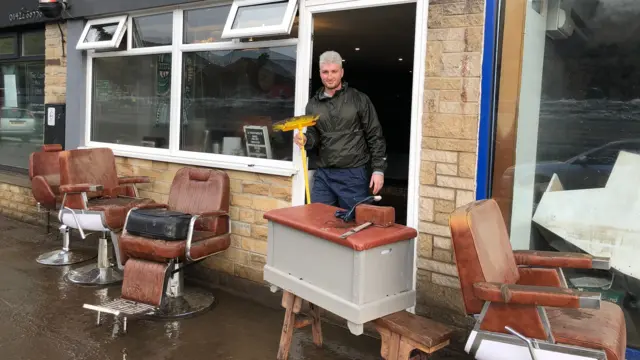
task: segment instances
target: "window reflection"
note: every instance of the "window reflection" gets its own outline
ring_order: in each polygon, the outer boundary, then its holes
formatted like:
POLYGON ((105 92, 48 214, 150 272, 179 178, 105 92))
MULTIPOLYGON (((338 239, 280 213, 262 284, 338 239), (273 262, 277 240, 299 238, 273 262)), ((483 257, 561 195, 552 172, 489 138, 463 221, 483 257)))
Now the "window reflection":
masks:
POLYGON ((209 8, 189 10, 184 12, 184 43, 187 44, 217 42, 221 40, 221 35, 231 7, 231 5, 220 6, 209 8))
MULTIPOLYGON (((611 200, 620 198, 620 202, 603 203, 590 200, 599 198, 592 189, 605 189, 621 152, 628 152, 632 156, 640 156, 640 38, 636 35, 639 28, 640 1, 549 1, 549 11, 543 6, 531 7, 525 2, 503 0, 502 47, 497 116, 492 197, 498 201, 511 232, 512 243, 538 250, 553 250, 586 252, 601 251, 619 259, 632 248, 623 248, 625 235, 630 239, 637 235, 626 227, 625 220, 611 215, 625 213, 628 205, 623 194, 628 193, 632 202, 636 189, 615 189, 619 194, 611 194, 611 200), (554 197, 565 200, 562 206, 549 207, 550 202, 543 202, 549 184, 556 175, 562 185, 554 182, 554 197), (598 218, 598 224, 585 223, 586 218, 598 218), (556 15, 560 9, 567 17, 556 15), (520 15, 526 12, 526 22, 520 15)), ((623 307, 628 329, 627 339, 630 346, 640 348, 640 317, 639 306, 640 280, 627 274, 636 263, 630 263, 610 272, 582 272, 570 270, 565 271, 569 286, 603 293, 603 300, 614 302, 623 307)))
POLYGON ((296 53, 294 45, 285 47, 222 51, 197 52, 184 54, 183 86, 182 95, 182 123, 180 145, 181 150, 254 157, 269 157, 279 160, 292 160, 292 133, 272 132, 272 124, 294 115, 296 53), (256 138, 256 133, 265 130, 268 137, 256 138))
POLYGON ((169 123, 171 54, 152 55, 106 58, 95 58, 93 65, 92 118, 91 141, 150 147, 168 148, 169 130, 169 123))
POLYGON ((20 168, 27 168, 29 155, 40 147, 43 143, 44 117, 44 62, 14 62, 12 63, 4 63, 0 65, 0 164, 2 165, 20 168))
POLYGON ((132 34, 133 47, 137 48, 170 45, 172 44, 172 30, 173 16, 172 12, 167 14, 163 14, 139 17, 135 17, 132 21, 133 25, 132 34))

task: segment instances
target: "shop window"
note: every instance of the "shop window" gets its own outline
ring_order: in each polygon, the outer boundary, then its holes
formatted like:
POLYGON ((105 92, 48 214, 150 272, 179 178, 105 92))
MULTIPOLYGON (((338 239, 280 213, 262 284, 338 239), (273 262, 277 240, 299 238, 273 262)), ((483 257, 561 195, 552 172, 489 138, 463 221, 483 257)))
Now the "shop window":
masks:
POLYGON ((136 17, 132 18, 132 29, 130 30, 132 34, 132 47, 137 48, 161 46, 172 45, 172 31, 173 13, 168 13, 164 14, 136 17))
POLYGON ((273 123, 294 115, 295 93, 296 46, 279 47, 185 53, 183 60, 182 105, 182 114, 180 150, 291 161, 292 155, 292 132, 272 132, 273 123))
POLYGON ((201 9, 196 9, 184 11, 184 36, 183 41, 185 44, 208 43, 218 42, 222 40, 222 34, 225 23, 232 5, 214 7, 201 9))
POLYGON ((76 46, 76 50, 88 50, 111 49, 115 49, 119 48, 126 30, 127 16, 120 16, 104 19, 96 19, 88 21, 80 38, 76 46))
POLYGON ((17 35, 11 35, 9 36, 0 36, 0 59, 7 58, 12 58, 17 57, 17 35))
POLYGON ((117 144, 163 148, 169 148, 169 127, 171 84, 170 80, 171 54, 93 58, 93 71, 91 113, 91 141, 117 144))
POLYGON ((44 31, 36 31, 32 32, 26 32, 21 35, 22 42, 20 43, 22 44, 21 48, 22 56, 41 56, 45 55, 45 35, 44 31))
POLYGON ((26 169, 29 162, 29 155, 33 152, 38 150, 43 143, 44 117, 44 61, 33 61, 25 62, 13 61, 7 62, 0 62, 0 165, 14 169, 26 169))
POLYGON ((257 37, 281 35, 289 34, 291 30, 298 5, 297 0, 235 0, 232 5, 222 34, 222 39, 238 38, 257 37))
POLYGON ((569 286, 602 293, 603 300, 614 302, 623 308, 627 325, 627 345, 640 348, 640 299, 640 284, 636 259, 640 252, 634 240, 639 236, 633 223, 637 188, 632 179, 631 184, 617 183, 612 186, 609 181, 633 176, 612 176, 618 168, 623 173, 640 171, 640 53, 640 39, 637 35, 640 1, 622 2, 587 0, 578 1, 556 0, 539 2, 502 0, 501 43, 497 88, 494 153, 491 196, 499 203, 515 249, 574 251, 612 258, 612 272, 565 272, 569 286))

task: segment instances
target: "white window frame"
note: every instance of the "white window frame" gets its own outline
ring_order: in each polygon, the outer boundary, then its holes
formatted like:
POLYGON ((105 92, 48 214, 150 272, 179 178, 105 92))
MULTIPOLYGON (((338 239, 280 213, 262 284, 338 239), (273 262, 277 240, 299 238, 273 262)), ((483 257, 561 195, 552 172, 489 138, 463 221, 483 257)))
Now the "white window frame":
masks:
POLYGON ((237 15, 239 8, 250 6, 270 4, 282 1, 283 0, 234 0, 224 27, 221 37, 223 39, 243 38, 269 36, 285 35, 290 33, 293 25, 298 6, 298 0, 288 0, 288 4, 283 17, 283 22, 277 25, 273 25, 261 27, 257 27, 238 29, 232 29, 233 23, 237 15))
POLYGON ((124 36, 124 34, 127 28, 127 23, 128 15, 123 15, 121 16, 117 16, 106 18, 89 20, 85 26, 83 32, 78 41, 75 49, 79 50, 115 49, 118 48, 124 36), (105 41, 84 42, 91 28, 96 25, 108 24, 111 23, 118 23, 117 28, 111 40, 105 41))
MULTIPOLYGON (((86 120, 84 144, 86 148, 105 147, 111 148, 117 156, 190 165, 201 166, 283 176, 292 176, 298 173, 300 151, 295 144, 291 144, 292 160, 289 161, 188 151, 180 149, 180 125, 182 90, 182 70, 183 54, 199 51, 230 50, 270 47, 296 46, 296 51, 300 54, 300 43, 297 38, 277 40, 246 42, 232 41, 223 41, 211 43, 183 44, 184 28, 184 12, 193 9, 214 7, 220 5, 229 5, 229 3, 217 3, 213 4, 159 10, 152 12, 131 13, 123 16, 128 23, 133 17, 162 14, 169 12, 173 12, 173 32, 172 45, 140 48, 131 48, 131 38, 126 36, 127 50, 118 50, 106 52, 87 51, 86 72, 86 120), (91 141, 93 80, 93 61, 98 58, 149 55, 172 54, 172 61, 169 142, 168 148, 157 148, 91 141)), ((307 85, 303 76, 299 76, 299 65, 297 65, 295 85, 296 89, 294 115, 303 115, 307 99, 303 99, 298 96, 298 89, 307 85)))

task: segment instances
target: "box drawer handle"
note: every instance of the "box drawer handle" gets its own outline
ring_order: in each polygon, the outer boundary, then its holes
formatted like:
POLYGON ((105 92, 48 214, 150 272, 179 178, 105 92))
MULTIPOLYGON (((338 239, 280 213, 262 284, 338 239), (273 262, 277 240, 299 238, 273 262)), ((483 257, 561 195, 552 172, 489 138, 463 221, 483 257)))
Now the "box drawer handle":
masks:
POLYGON ((386 255, 391 253, 392 251, 392 250, 390 247, 389 249, 383 250, 381 253, 381 255, 386 255))

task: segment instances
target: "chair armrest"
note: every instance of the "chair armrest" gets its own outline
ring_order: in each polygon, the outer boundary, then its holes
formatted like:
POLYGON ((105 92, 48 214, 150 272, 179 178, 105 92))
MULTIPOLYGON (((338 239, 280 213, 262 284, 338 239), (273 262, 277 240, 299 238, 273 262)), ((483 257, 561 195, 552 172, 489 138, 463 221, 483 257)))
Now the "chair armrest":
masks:
POLYGON ((150 177, 144 176, 127 176, 125 177, 119 177, 118 180, 119 185, 134 184, 150 183, 151 181, 150 177))
POLYGON ((212 218, 224 216, 229 216, 229 213, 226 212, 221 210, 222 211, 207 212, 199 214, 199 218, 212 218))
POLYGON ((587 254, 564 252, 542 251, 517 250, 513 252, 517 264, 522 265, 546 267, 573 268, 574 269, 597 269, 610 270, 610 262, 608 258, 596 257, 587 254))
POLYGON ((601 293, 582 292, 570 289, 540 286, 517 285, 480 282, 482 283, 475 283, 473 287, 474 295, 484 301, 513 304, 565 308, 583 308, 600 309, 601 293))
POLYGON ((140 209, 151 209, 168 208, 168 206, 167 204, 157 203, 149 203, 151 204, 146 204, 138 206, 131 210, 140 209))
POLYGON ((87 184, 70 184, 66 185, 62 185, 59 189, 60 193, 66 194, 73 193, 94 192, 103 190, 103 185, 87 184))
MULTIPOLYGON (((230 217, 228 212, 222 211, 215 211, 213 212, 207 212, 195 215, 192 216, 189 229, 186 246, 185 247, 185 256, 188 261, 193 262, 198 261, 206 257, 196 258, 191 257, 191 249, 193 238, 193 236, 197 222, 201 222, 203 219, 210 218, 215 218, 224 216, 227 217, 230 223, 230 217)), ((230 225, 229 223, 228 231, 230 231, 230 225)))

